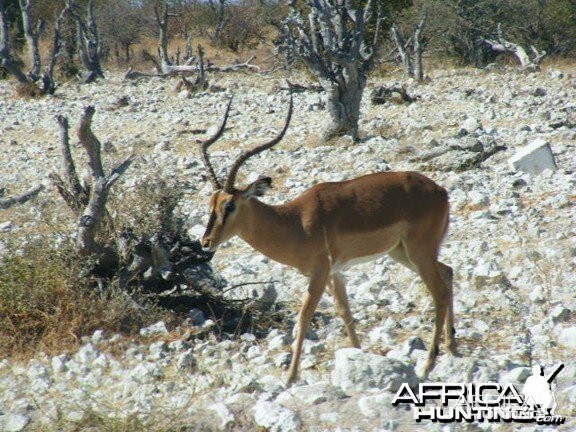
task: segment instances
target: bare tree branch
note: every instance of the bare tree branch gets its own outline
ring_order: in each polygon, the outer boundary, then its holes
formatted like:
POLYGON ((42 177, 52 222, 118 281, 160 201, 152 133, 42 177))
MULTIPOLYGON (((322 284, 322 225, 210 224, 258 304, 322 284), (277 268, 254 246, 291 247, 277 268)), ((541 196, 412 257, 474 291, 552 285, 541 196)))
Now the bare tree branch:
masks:
POLYGON ((53 78, 54 70, 57 60, 61 53, 62 46, 61 29, 65 19, 72 10, 72 6, 70 3, 66 3, 65 7, 57 18, 54 25, 54 33, 51 56, 43 76, 43 82, 42 91, 46 94, 53 94, 56 88, 53 78))
POLYGON ((122 173, 124 173, 134 160, 134 156, 131 156, 116 168, 107 176, 104 173, 100 154, 101 148, 100 142, 91 129, 92 120, 95 110, 93 106, 88 106, 84 110, 78 130, 78 135, 81 143, 88 155, 88 162, 92 172, 92 183, 90 197, 88 202, 79 219, 76 243, 76 250, 82 256, 87 256, 92 254, 101 252, 104 248, 95 242, 95 236, 102 218, 106 213, 106 204, 109 190, 122 173))
MULTIPOLYGON (((79 13, 72 11, 77 24, 77 44, 80 54, 81 60, 87 72, 86 76, 82 78, 82 83, 91 83, 99 77, 103 78, 104 76, 100 62, 101 50, 99 35, 94 14, 94 0, 88 0, 87 11, 87 23, 79 13)), ((72 2, 69 0, 67 4, 72 2)))
POLYGON ((20 204, 24 203, 28 201, 34 197, 39 194, 39 192, 43 190, 44 186, 40 184, 33 187, 23 193, 19 195, 6 198, 0 198, 0 209, 6 209, 16 204, 20 204))
POLYGON ((520 63, 521 69, 528 70, 537 70, 542 59, 546 54, 545 50, 539 53, 535 47, 531 47, 534 57, 531 59, 525 49, 520 45, 509 41, 505 39, 500 24, 498 24, 494 38, 481 38, 481 41, 489 45, 491 49, 498 52, 514 54, 520 63))

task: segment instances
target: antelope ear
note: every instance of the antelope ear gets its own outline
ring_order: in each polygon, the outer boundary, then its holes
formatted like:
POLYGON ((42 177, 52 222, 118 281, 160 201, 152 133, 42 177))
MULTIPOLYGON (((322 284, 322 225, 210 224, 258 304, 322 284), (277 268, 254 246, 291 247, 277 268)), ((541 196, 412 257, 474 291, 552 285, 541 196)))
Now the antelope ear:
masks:
POLYGON ((255 196, 259 197, 264 195, 271 186, 273 180, 269 177, 262 177, 252 183, 243 189, 242 192, 243 197, 247 199, 251 197, 255 196))

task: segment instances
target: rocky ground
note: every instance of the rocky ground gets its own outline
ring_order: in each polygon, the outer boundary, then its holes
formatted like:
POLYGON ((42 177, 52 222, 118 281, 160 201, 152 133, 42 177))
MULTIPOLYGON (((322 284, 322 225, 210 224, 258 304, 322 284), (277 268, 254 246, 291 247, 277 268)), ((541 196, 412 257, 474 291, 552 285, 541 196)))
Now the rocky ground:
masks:
MULTIPOLYGON (((460 359, 441 353, 429 382, 511 382, 522 386, 533 363, 541 363, 548 369, 562 361, 567 365, 557 378, 557 413, 568 417, 559 430, 576 429, 576 217, 576 101, 576 78, 566 71, 548 69, 532 75, 507 70, 447 70, 434 72, 427 84, 409 84, 408 92, 421 97, 411 105, 371 105, 365 96, 361 122, 362 140, 355 145, 344 138, 320 147, 316 143, 329 116, 319 93, 295 94, 296 112, 286 138, 276 149, 250 160, 240 176, 241 182, 265 174, 274 177, 275 187, 264 200, 273 203, 290 199, 317 182, 344 179, 387 169, 423 171, 450 192, 452 216, 441 259, 455 268, 455 310, 460 359), (507 161, 522 147, 539 139, 550 144, 558 168, 533 175, 513 170, 507 161)), ((118 421, 130 430, 254 430, 257 426, 274 431, 307 430, 541 430, 543 426, 496 423, 446 424, 413 422, 410 410, 390 404, 394 392, 402 382, 416 384, 432 329, 433 307, 421 281, 408 271, 385 258, 348 270, 348 291, 364 350, 348 350, 342 323, 335 315, 330 296, 324 295, 305 346, 300 383, 288 389, 284 383, 291 336, 272 328, 264 339, 247 334, 232 340, 184 341, 160 323, 133 340, 98 332, 86 338, 80 351, 51 357, 39 354, 27 363, 0 359, 0 430, 100 430, 118 421)), ((210 186, 204 179, 195 139, 206 136, 195 131, 215 128, 224 109, 227 95, 235 94, 229 130, 212 152, 221 174, 240 149, 268 138, 281 126, 288 103, 283 78, 277 76, 221 75, 210 79, 225 90, 191 96, 173 93, 176 81, 155 79, 133 82, 111 74, 108 80, 90 86, 64 85, 53 99, 25 100, 14 98, 9 82, 0 81, 0 183, 14 194, 40 182, 49 185, 48 174, 58 165, 59 149, 55 115, 65 114, 75 125, 87 103, 97 106, 93 129, 104 144, 106 165, 112 166, 133 151, 139 158, 114 189, 121 198, 146 177, 164 178, 187 189, 179 209, 194 237, 202 234, 210 186), (128 107, 115 108, 121 96, 129 97, 128 107)), ((307 280, 295 272, 267 259, 236 238, 218 252, 212 264, 230 283, 270 281, 257 295, 277 294, 277 302, 287 302, 294 317, 307 280)), ((65 211, 56 193, 49 187, 35 202, 0 212, 0 250, 10 240, 24 241, 47 229, 45 214, 65 211)), ((392 82, 392 78, 370 80, 370 87, 392 82)))

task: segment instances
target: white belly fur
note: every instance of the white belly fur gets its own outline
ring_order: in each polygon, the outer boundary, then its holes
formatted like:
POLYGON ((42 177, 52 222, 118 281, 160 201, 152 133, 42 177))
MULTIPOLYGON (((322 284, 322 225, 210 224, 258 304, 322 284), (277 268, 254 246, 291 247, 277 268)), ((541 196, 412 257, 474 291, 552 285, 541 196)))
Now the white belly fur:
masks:
POLYGON ((383 256, 387 255, 388 251, 386 251, 381 253, 355 258, 351 260, 342 263, 338 262, 334 263, 332 267, 331 272, 335 274, 344 271, 349 268, 353 266, 373 261, 383 256))

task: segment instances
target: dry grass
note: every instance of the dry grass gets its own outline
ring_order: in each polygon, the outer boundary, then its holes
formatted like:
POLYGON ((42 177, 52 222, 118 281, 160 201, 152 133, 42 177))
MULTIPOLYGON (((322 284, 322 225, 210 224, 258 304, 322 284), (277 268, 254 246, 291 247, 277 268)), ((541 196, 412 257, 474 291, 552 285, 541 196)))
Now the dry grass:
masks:
POLYGON ((121 333, 130 334, 138 331, 141 326, 154 322, 163 317, 163 313, 157 308, 151 305, 138 305, 127 295, 111 288, 105 293, 97 292, 87 278, 80 276, 80 263, 69 244, 54 247, 46 240, 40 240, 26 247, 22 254, 9 253, 0 265, 0 357, 28 357, 41 350, 47 353, 54 353, 75 349, 79 344, 81 336, 91 334, 99 328, 109 333, 121 333))

